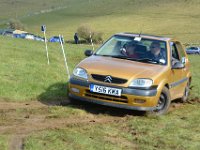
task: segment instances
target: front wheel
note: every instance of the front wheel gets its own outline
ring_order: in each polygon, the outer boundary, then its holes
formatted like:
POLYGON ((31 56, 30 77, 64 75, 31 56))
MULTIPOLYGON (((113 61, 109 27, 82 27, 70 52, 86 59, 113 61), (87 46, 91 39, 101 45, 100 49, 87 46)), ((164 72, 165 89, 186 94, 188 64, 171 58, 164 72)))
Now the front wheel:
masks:
POLYGON ((155 110, 147 112, 147 115, 153 115, 157 116, 162 115, 167 113, 169 109, 171 101, 169 91, 167 87, 164 87, 160 95, 157 105, 155 110))

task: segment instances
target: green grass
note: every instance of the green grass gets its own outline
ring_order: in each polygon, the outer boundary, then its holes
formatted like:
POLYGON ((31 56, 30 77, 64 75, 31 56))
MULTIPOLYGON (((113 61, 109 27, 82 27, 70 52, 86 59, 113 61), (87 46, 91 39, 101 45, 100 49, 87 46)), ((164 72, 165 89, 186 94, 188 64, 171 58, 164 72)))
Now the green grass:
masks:
POLYGON ((191 97, 200 97, 200 77, 199 79, 200 75, 200 70, 199 72, 200 68, 199 61, 200 56, 196 55, 190 55, 189 58, 191 65, 192 79, 192 83, 191 87, 192 87, 191 93, 191 97))
MULTIPOLYGON (((180 40, 185 43, 196 43, 200 44, 198 39, 200 38, 199 26, 200 24, 199 18, 200 12, 197 10, 200 5, 199 1, 195 0, 187 1, 189 0, 184 1, 180 0, 176 1, 170 0, 166 2, 165 0, 156 0, 144 1, 140 0, 136 1, 130 0, 101 0, 103 1, 95 0, 66 0, 68 1, 61 0, 57 3, 53 4, 54 0, 52 0, 47 3, 43 1, 41 3, 46 3, 46 7, 39 6, 39 2, 35 1, 34 5, 31 6, 29 2, 23 3, 25 1, 21 0, 21 4, 20 7, 25 6, 22 8, 30 7, 31 12, 36 12, 39 10, 48 8, 53 6, 57 7, 61 6, 63 8, 56 11, 56 9, 51 12, 43 13, 36 15, 31 16, 23 17, 27 12, 25 14, 24 9, 12 9, 10 13, 12 14, 16 11, 22 14, 18 17, 26 26, 28 31, 33 33, 43 35, 40 31, 40 26, 45 23, 47 27, 47 36, 49 37, 53 35, 63 34, 65 38, 69 40, 73 39, 73 34, 81 24, 87 24, 96 30, 104 33, 104 40, 110 36, 114 33, 119 32, 139 32, 172 37, 178 38, 180 40)), ((9 14, 5 14, 5 17, 10 18, 9 14)), ((7 2, 5 8, 11 5, 7 2)), ((0 12, 5 13, 2 8, 0 12)), ((15 18, 13 14, 13 18, 15 18)))
MULTIPOLYGON (((0 97, 5 99, 18 100, 28 100, 40 98, 50 98, 55 99, 64 96, 66 97, 66 90, 68 78, 64 64, 64 59, 62 53, 61 48, 59 44, 53 44, 49 43, 49 51, 50 65, 47 64, 46 52, 44 43, 40 42, 30 41, 10 38, 4 37, 0 37, 0 50, 1 54, 0 58, 1 62, 0 64, 1 72, 0 74, 1 78, 0 93, 0 97)), ((65 49, 68 60, 70 71, 71 72, 76 64, 84 57, 84 50, 91 47, 90 46, 80 45, 67 45, 66 43, 65 49)))
POLYGON ((34 0, 34 2, 23 0, 16 1, 14 0, 9 1, 5 0, 1 0, 0 3, 0 11, 1 13, 0 20, 6 20, 10 18, 27 17, 31 15, 33 15, 37 13, 41 13, 42 10, 53 10, 57 8, 57 9, 64 5, 68 5, 69 0, 58 0, 60 1, 54 0, 48 0, 48 2, 39 0, 34 0))
POLYGON ((89 125, 81 128, 79 127, 74 127, 71 129, 66 129, 51 131, 46 131, 36 135, 34 135, 27 139, 25 146, 25 149, 29 150, 32 149, 47 149, 51 150, 55 149, 60 150, 70 150, 74 149, 86 150, 84 149, 93 150, 99 150, 110 149, 110 150, 114 149, 118 150, 125 149, 130 150, 134 148, 134 144, 133 144, 128 140, 123 137, 123 133, 119 133, 121 132, 116 128, 114 128, 109 125, 105 126, 106 125, 89 125), (122 142, 124 142, 129 145, 126 145, 122 142))
POLYGON ((193 111, 194 109, 198 109, 199 106, 192 105, 194 106, 187 107, 189 106, 184 106, 179 110, 170 113, 169 115, 160 117, 161 118, 145 118, 147 119, 139 118, 133 118, 129 123, 130 128, 134 131, 136 135, 135 138, 140 146, 141 149, 196 149, 200 146, 199 141, 200 136, 199 131, 199 123, 198 118, 199 112, 197 111, 193 111), (147 124, 144 126, 142 125, 147 124))
POLYGON ((112 123, 100 124, 93 124, 89 122, 86 125, 82 124, 77 124, 66 127, 62 129, 53 130, 49 130, 43 131, 39 133, 30 135, 25 142, 25 150, 36 149, 56 149, 60 150, 65 149, 65 150, 78 149, 83 150, 87 149, 91 150, 95 149, 99 150, 108 149, 139 149, 143 150, 147 149, 149 150, 162 149, 166 150, 171 149, 176 149, 187 150, 189 149, 194 150, 198 149, 200 145, 199 141, 200 137, 200 131, 199 126, 200 122, 198 118, 200 114, 199 111, 194 111, 194 109, 198 109, 199 106, 195 105, 186 105, 179 109, 180 110, 175 110, 169 114, 165 116, 148 118, 139 116, 128 116, 125 121, 123 120, 116 122, 112 123))
POLYGON ((200 23, 199 18, 198 20, 200 14, 197 8, 200 4, 198 1, 173 1, 171 0, 167 2, 163 0, 139 1, 126 0, 124 1, 114 0, 104 1, 106 0, 100 1, 96 0, 90 1, 83 1, 77 0, 72 3, 73 7, 69 7, 65 9, 60 10, 23 19, 23 22, 28 26, 30 31, 40 34, 38 25, 46 24, 48 28, 48 32, 49 36, 52 35, 62 34, 68 39, 72 39, 74 33, 77 29, 79 25, 83 24, 87 24, 96 30, 104 33, 104 37, 105 39, 114 33, 119 32, 139 32, 152 34, 159 35, 163 35, 177 38, 186 43, 199 43, 200 34, 198 31, 200 23))
POLYGON ((2 150, 8 150, 8 136, 2 135, 0 135, 0 146, 2 150))

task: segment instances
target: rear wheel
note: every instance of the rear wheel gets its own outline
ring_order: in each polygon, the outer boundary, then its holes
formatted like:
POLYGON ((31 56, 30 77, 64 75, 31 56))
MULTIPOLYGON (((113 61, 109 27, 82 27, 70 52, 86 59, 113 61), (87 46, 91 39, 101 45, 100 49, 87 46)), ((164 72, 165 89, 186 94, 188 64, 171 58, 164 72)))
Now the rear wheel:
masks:
POLYGON ((189 85, 190 87, 190 82, 187 82, 187 84, 185 88, 183 98, 182 96, 181 100, 183 103, 187 102, 188 97, 189 95, 190 89, 189 85))
POLYGON ((147 112, 147 115, 153 115, 157 116, 165 114, 168 112, 171 101, 169 91, 167 87, 164 87, 160 95, 157 105, 155 110, 147 112))

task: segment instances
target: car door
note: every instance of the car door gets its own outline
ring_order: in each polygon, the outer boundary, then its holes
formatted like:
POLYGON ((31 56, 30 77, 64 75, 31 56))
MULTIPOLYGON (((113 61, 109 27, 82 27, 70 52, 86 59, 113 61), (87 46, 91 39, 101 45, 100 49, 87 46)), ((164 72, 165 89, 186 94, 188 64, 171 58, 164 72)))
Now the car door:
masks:
POLYGON ((186 63, 188 61, 186 57, 186 55, 182 46, 179 41, 171 41, 170 44, 171 58, 171 62, 170 85, 169 84, 170 90, 171 98, 174 99, 182 97, 185 89, 185 87, 187 83, 187 76, 186 78, 187 73, 187 69, 188 67, 186 63), (177 62, 180 62, 184 64, 184 67, 182 68, 173 69, 173 65, 177 62))

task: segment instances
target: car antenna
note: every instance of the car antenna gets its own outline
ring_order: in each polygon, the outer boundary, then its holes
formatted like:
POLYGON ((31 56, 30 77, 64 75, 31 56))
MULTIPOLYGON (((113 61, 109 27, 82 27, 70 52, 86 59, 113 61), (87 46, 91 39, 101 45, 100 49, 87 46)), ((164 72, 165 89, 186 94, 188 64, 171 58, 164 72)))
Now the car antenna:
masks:
POLYGON ((140 31, 139 36, 140 37, 141 37, 142 31, 140 31))

